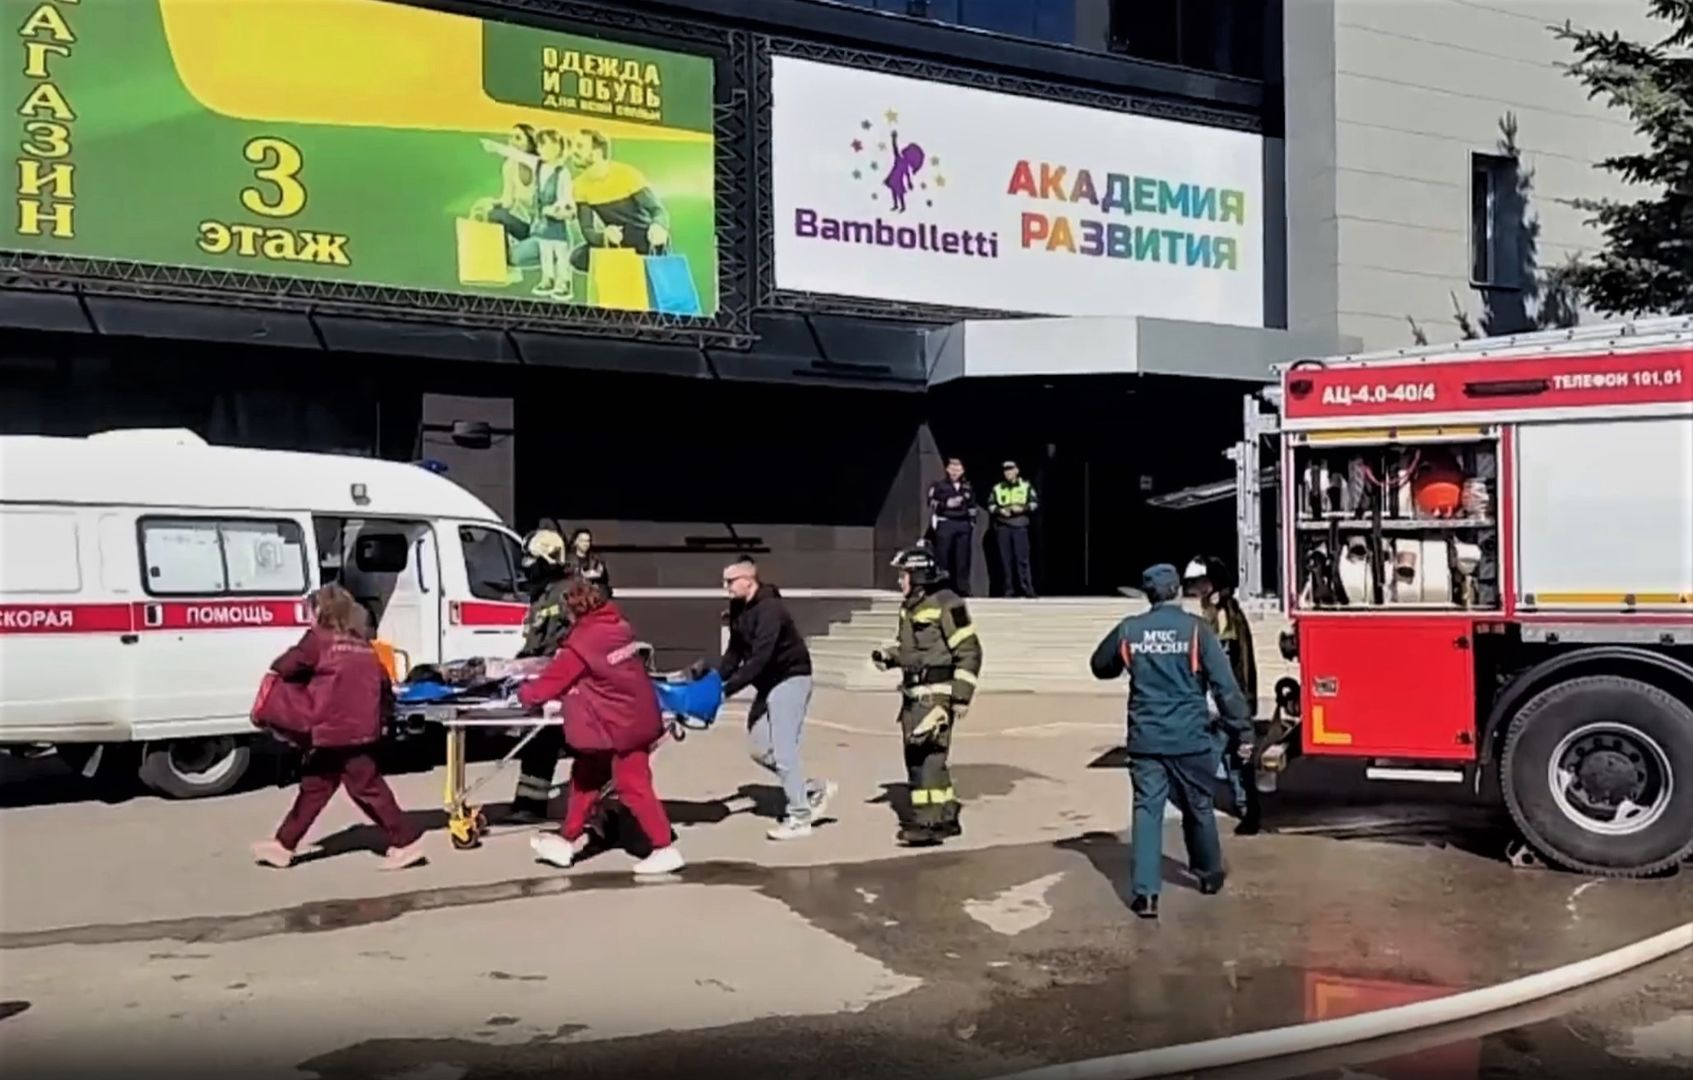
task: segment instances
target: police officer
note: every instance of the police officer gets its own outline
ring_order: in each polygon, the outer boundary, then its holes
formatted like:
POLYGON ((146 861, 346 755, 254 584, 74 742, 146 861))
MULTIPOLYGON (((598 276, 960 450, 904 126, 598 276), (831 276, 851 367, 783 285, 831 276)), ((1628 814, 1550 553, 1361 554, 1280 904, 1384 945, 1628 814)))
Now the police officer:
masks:
POLYGON ((1032 513, 1038 509, 1038 498, 1032 484, 1022 478, 1015 461, 1008 460, 1003 463, 1003 480, 995 485, 990 495, 990 511, 1006 596, 1034 597, 1030 564, 1030 547, 1029 532, 1032 513))
POLYGON ((982 661, 982 649, 964 601, 951 589, 928 547, 918 546, 898 551, 891 564, 899 570, 903 598, 897 644, 872 652, 871 660, 882 670, 897 668, 902 671, 904 700, 899 716, 912 803, 910 817, 903 821, 896 839, 905 846, 931 846, 961 834, 960 809, 947 764, 953 727, 963 718, 975 692, 982 661))
POLYGON ((947 458, 945 479, 932 483, 927 491, 935 537, 936 557, 939 571, 949 577, 954 593, 967 598, 970 594, 972 547, 977 509, 972 485, 965 475, 961 458, 947 458))
POLYGON ((1220 721, 1243 739, 1251 732, 1246 706, 1220 642, 1202 619, 1182 610, 1178 601, 1182 584, 1174 566, 1159 563, 1143 573, 1142 588, 1152 606, 1148 612, 1127 618, 1102 639, 1089 661, 1096 678, 1113 679, 1127 671, 1130 676, 1127 744, 1133 788, 1131 878, 1131 910, 1141 918, 1157 918, 1161 877, 1163 808, 1168 800, 1180 809, 1190 867, 1205 895, 1221 891, 1225 877, 1212 800, 1212 784, 1219 756, 1207 702, 1207 690, 1216 697, 1220 721))
MULTIPOLYGON (((532 600, 524 621, 524 642, 518 658, 549 657, 557 651, 570 627, 564 596, 573 573, 562 535, 551 529, 539 529, 525 539, 522 570, 532 600)), ((510 811, 511 821, 545 822, 555 769, 563 747, 563 725, 541 726, 519 755, 520 773, 510 811)))

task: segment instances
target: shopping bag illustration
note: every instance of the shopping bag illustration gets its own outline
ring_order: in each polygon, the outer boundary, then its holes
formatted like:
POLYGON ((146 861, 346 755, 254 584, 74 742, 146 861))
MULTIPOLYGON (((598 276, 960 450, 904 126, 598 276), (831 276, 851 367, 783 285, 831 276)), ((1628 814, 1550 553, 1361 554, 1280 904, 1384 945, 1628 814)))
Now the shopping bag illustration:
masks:
POLYGON ((665 314, 681 316, 700 316, 702 312, 699 295, 686 256, 666 254, 656 254, 645 258, 645 272, 650 293, 652 310, 665 314))
POLYGON ((591 251, 589 271, 590 302, 601 308, 632 311, 651 311, 647 280, 642 258, 635 250, 627 248, 598 248, 591 251))
POLYGON ((507 285, 510 281, 507 264, 505 230, 496 223, 460 217, 456 222, 458 270, 460 283, 467 285, 507 285))

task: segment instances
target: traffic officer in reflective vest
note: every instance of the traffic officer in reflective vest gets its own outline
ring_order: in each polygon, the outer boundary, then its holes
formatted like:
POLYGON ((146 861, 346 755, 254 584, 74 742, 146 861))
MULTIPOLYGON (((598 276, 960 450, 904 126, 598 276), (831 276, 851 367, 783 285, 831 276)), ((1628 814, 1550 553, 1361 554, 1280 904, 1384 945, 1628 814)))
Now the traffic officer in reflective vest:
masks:
POLYGON ((990 510, 1005 596, 1033 597, 1029 532, 1032 514, 1038 509, 1038 499, 1032 484, 1021 478, 1017 464, 1007 459, 1003 464, 1003 480, 991 489, 990 510))
MULTIPOLYGON (((522 569, 532 600, 524 622, 524 640, 518 658, 549 657, 557 651, 570 627, 564 596, 573 573, 563 537, 554 530, 540 528, 525 538, 522 569)), ((542 726, 519 754, 520 772, 510 813, 511 821, 546 821, 555 769, 563 747, 562 724, 542 726)))
POLYGON ((960 809, 947 764, 953 728, 963 718, 975 692, 982 662, 982 649, 964 601, 952 590, 927 546, 902 549, 891 562, 899 571, 903 596, 897 644, 873 652, 871 659, 882 671, 897 667, 902 672, 904 700, 899 715, 913 808, 896 836, 906 846, 931 846, 961 834, 960 809))
POLYGON ((1181 580, 1174 566, 1159 563, 1143 573, 1142 588, 1152 606, 1148 612, 1126 618, 1099 642, 1089 663, 1096 678, 1113 679, 1127 671, 1130 677, 1127 745, 1133 789, 1131 876, 1131 911, 1143 918, 1157 918, 1161 871, 1164 805, 1172 801, 1181 812, 1189 864, 1203 893, 1214 894, 1222 889, 1225 875, 1213 804, 1212 785, 1219 759, 1206 692, 1215 696, 1220 720, 1250 752, 1251 730, 1247 707, 1221 643, 1205 622, 1180 607, 1181 580))

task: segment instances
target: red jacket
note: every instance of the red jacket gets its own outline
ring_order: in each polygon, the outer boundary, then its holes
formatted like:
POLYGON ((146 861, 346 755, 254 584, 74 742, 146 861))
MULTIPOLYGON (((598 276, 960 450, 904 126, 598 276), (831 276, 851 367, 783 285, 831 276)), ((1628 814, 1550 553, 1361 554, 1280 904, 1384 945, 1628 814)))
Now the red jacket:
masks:
MULTIPOLYGON (((281 709, 293 722, 277 722, 272 726, 306 735, 313 747, 338 748, 366 745, 379 741, 384 717, 392 710, 392 688, 387 674, 370 643, 360 638, 341 636, 314 626, 271 666, 284 682, 272 694, 281 696, 281 709)), ((268 701, 265 714, 273 712, 268 701)))
POLYGON ((577 619, 544 673, 520 688, 519 700, 530 709, 550 700, 563 699, 565 742, 575 751, 593 753, 619 753, 647 749, 660 738, 664 729, 656 693, 642 662, 633 629, 614 605, 607 604, 577 619))

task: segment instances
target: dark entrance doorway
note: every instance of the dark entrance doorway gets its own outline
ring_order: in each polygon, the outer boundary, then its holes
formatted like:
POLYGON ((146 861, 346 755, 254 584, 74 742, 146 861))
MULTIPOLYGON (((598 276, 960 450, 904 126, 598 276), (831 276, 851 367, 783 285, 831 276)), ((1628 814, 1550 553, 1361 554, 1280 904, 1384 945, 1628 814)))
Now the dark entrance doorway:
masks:
MULTIPOLYGON (((1146 504, 1155 495, 1231 477, 1233 467, 1223 453, 1240 438, 1240 400, 1255 384, 1219 379, 1115 375, 1042 378, 1000 377, 968 379, 942 385, 930 392, 931 427, 941 456, 960 455, 984 503, 1005 459, 1015 460, 1042 497, 1032 536, 1037 590, 1044 595, 1109 595, 1137 583, 1144 567, 1158 561, 1181 562, 1202 551, 1232 560, 1235 549, 1235 510, 1229 500, 1186 510, 1159 509, 1146 504)), ((992 566, 991 540, 981 553, 992 566)), ((990 579, 990 588, 997 596, 1000 582, 990 579)))

